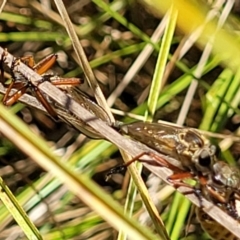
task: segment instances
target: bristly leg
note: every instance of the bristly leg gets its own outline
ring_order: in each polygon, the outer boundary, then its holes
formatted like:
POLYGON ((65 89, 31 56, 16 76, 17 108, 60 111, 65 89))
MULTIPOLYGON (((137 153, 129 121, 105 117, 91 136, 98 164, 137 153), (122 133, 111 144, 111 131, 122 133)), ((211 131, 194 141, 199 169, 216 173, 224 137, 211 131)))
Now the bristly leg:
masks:
POLYGON ((108 180, 111 176, 111 175, 122 172, 126 169, 127 169, 128 166, 137 161, 139 162, 146 163, 152 166, 165 167, 170 169, 175 172, 179 172, 183 173, 183 170, 173 165, 164 159, 160 157, 154 153, 150 152, 144 152, 136 156, 126 163, 116 167, 112 168, 106 175, 106 179, 108 180), (140 159, 145 155, 149 156, 154 159, 152 160, 140 159))
POLYGON ((208 180, 208 177, 200 175, 201 173, 198 174, 187 171, 183 171, 183 170, 169 163, 164 159, 153 153, 144 152, 135 157, 131 160, 124 164, 113 168, 106 174, 106 181, 108 181, 110 177, 114 174, 120 173, 127 169, 127 167, 136 161, 143 162, 147 163, 154 166, 165 167, 170 169, 175 173, 167 178, 167 181, 171 183, 176 189, 180 187, 185 187, 190 190, 183 192, 184 195, 193 194, 198 198, 200 208, 203 208, 203 199, 204 197, 208 199, 214 203, 220 204, 221 208, 225 211, 231 216, 236 219, 239 219, 237 212, 235 207, 234 207, 215 189, 208 180), (193 179, 197 181, 197 186, 193 186, 183 181, 186 179, 193 179), (151 156, 155 160, 149 160, 139 159, 145 155, 151 156))
POLYGON ((25 81, 17 82, 17 79, 15 75, 15 67, 19 64, 20 60, 15 58, 12 62, 10 70, 10 73, 12 78, 11 82, 8 86, 7 90, 2 101, 4 105, 9 106, 10 106, 14 103, 26 92, 28 83, 25 81), (10 96, 10 93, 13 88, 17 88, 17 92, 10 96))

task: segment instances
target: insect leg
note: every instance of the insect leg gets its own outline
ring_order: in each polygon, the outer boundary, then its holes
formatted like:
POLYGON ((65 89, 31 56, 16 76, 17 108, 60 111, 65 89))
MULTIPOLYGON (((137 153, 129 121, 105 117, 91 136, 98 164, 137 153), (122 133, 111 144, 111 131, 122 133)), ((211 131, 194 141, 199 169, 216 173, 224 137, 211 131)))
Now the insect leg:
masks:
POLYGON ((16 102, 17 102, 20 97, 25 93, 26 93, 28 86, 26 85, 24 85, 18 89, 17 92, 16 92, 12 95, 11 96, 7 96, 6 94, 4 95, 3 104, 7 106, 11 106, 12 105, 16 102))
POLYGON ((136 156, 126 163, 119 166, 113 168, 106 174, 106 178, 107 180, 114 174, 119 173, 125 170, 128 166, 137 161, 139 162, 143 162, 153 166, 164 167, 168 168, 175 172, 181 172, 183 171, 179 168, 173 165, 164 159, 155 154, 151 152, 142 152, 142 153, 136 156), (140 159, 145 155, 152 157, 155 160, 152 160, 140 159))
POLYGON ((48 56, 43 59, 35 65, 33 66, 33 70, 34 70, 40 75, 41 75, 50 69, 56 61, 58 56, 56 55, 58 54, 52 54, 48 56))
POLYGON ((26 57, 22 57, 20 58, 22 62, 26 65, 31 68, 34 68, 35 64, 35 62, 33 56, 24 56, 26 57))
MULTIPOLYGON (((16 59, 16 57, 12 62, 10 70, 11 75, 12 79, 11 83, 8 85, 7 85, 8 87, 4 96, 2 100, 2 101, 6 106, 6 102, 7 102, 9 98, 11 98, 9 105, 11 105, 17 101, 23 94, 21 96, 21 90, 22 90, 21 88, 19 93, 15 95, 17 96, 12 98, 11 97, 13 96, 10 96, 10 93, 12 89, 13 89, 16 84, 15 69, 15 68, 19 63, 20 59, 16 59)), ((25 85, 20 86, 24 89, 24 87, 25 85)), ((26 90, 25 91, 26 93, 26 90)))
POLYGON ((58 119, 57 114, 55 111, 48 102, 39 89, 39 88, 34 86, 33 89, 34 87, 34 92, 36 97, 38 100, 44 107, 50 115, 51 116, 56 120, 58 119))
MULTIPOLYGON (((54 85, 57 86, 68 86, 66 85, 74 86, 78 86, 78 85, 83 83, 84 82, 83 79, 77 78, 61 78, 57 77, 56 79, 51 79, 51 76, 49 79, 49 76, 45 79, 49 81, 54 85)), ((42 77, 45 78, 45 76, 42 77)))

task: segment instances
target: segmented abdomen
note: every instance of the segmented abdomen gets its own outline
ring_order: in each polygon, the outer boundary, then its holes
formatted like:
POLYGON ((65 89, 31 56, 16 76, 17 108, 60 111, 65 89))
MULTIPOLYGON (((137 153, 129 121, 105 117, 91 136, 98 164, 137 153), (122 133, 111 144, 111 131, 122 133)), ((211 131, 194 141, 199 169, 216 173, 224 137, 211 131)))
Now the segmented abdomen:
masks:
POLYGON ((215 240, 240 240, 239 238, 234 235, 228 230, 221 225, 213 219, 206 213, 201 209, 200 208, 196 208, 196 214, 200 224, 204 231, 206 231, 211 238, 215 240))

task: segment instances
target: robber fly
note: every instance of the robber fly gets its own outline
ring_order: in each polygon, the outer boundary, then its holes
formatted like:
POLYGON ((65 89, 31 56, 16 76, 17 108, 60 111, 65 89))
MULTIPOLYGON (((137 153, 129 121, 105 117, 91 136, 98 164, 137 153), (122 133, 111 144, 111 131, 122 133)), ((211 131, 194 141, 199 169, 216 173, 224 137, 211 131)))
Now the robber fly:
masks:
MULTIPOLYGON (((235 240, 240 239, 222 226, 209 216, 203 212, 201 198, 204 197, 216 205, 235 219, 240 220, 240 215, 236 208, 236 202, 239 198, 240 176, 240 170, 222 161, 217 161, 216 154, 216 147, 195 130, 168 126, 163 124, 138 122, 138 123, 127 124, 120 127, 120 131, 134 139, 143 143, 161 153, 181 161, 184 171, 175 167, 173 168, 163 159, 151 154, 155 161, 142 161, 154 165, 169 168, 175 173, 168 177, 168 181, 173 183, 174 187, 184 186, 189 187, 190 191, 183 193, 186 194, 193 193, 200 199, 200 208, 197 208, 197 212, 198 218, 202 226, 209 234, 213 239, 220 240, 230 239, 235 240), (182 183, 183 180, 188 178, 197 180, 197 185, 193 187, 182 183)), ((121 171, 126 166, 137 160, 145 154, 143 153, 122 166, 114 168, 121 171)), ((112 169, 110 175, 116 171, 112 169)))
MULTIPOLYGON (((120 126, 120 132, 129 136, 135 140, 145 144, 151 148, 165 155, 176 159, 180 161, 183 168, 188 171, 197 176, 199 173, 204 176, 208 174, 212 171, 212 167, 216 160, 216 146, 212 144, 194 129, 190 129, 178 127, 174 127, 163 124, 142 122, 133 123, 120 126)), ((146 154, 151 156, 157 161, 147 162, 152 165, 158 165, 169 168, 175 172, 182 172, 182 170, 174 166, 163 159, 158 157, 156 154, 148 153, 144 153, 140 155, 142 156, 146 154)), ((132 162, 137 161, 146 162, 140 158, 139 160, 140 156, 137 156, 122 167, 130 165, 132 162)), ((121 167, 119 169, 118 167, 114 169, 111 169, 109 175, 113 174, 115 171, 117 172, 121 171, 121 167)), ((174 179, 175 177, 171 178, 174 179)))
POLYGON ((239 170, 230 166, 226 163, 222 161, 217 161, 216 154, 216 146, 212 145, 207 139, 196 130, 178 127, 174 127, 163 124, 153 123, 135 122, 137 123, 128 124, 120 126, 120 132, 125 134, 136 140, 141 142, 160 153, 174 158, 180 161, 184 170, 178 168, 169 163, 164 159, 157 156, 156 154, 144 152, 125 164, 111 169, 107 176, 108 177, 117 172, 121 171, 135 161, 145 162, 152 165, 169 168, 175 173, 167 178, 176 188, 183 186, 193 189, 185 193, 195 193, 200 200, 204 197, 213 202, 222 206, 229 214, 235 218, 239 218, 233 203, 238 195, 238 187, 240 187, 240 175, 239 170), (183 182, 183 180, 191 178, 197 180, 197 186, 193 187, 183 182), (141 157, 146 154, 154 158, 154 161, 142 160, 141 157))
POLYGON ((120 127, 120 132, 121 132, 140 142, 141 142, 161 153, 169 156, 179 160, 183 167, 193 172, 200 171, 203 175, 207 174, 211 171, 211 167, 216 160, 216 146, 213 145, 206 139, 200 133, 193 129, 184 128, 180 127, 173 127, 168 125, 156 123, 136 122, 137 123, 127 124, 120 127))
MULTIPOLYGON (((135 161, 145 162, 151 165, 166 167, 172 170, 174 174, 168 177, 168 181, 172 183, 176 188, 183 186, 192 188, 191 186, 181 181, 187 178, 195 178, 202 181, 201 186, 207 185, 204 176, 208 176, 212 171, 212 167, 216 161, 216 147, 212 144, 194 129, 190 129, 178 127, 174 127, 163 124, 142 122, 137 122, 120 126, 120 132, 127 135, 136 140, 145 144, 151 148, 165 155, 180 161, 184 170, 181 169, 173 165, 164 159, 153 153, 145 152, 135 157, 130 161, 121 166, 116 167, 110 170, 106 177, 108 178, 113 174, 121 171, 135 161), (149 155, 155 160, 151 161, 140 158, 145 155, 149 155)), ((195 192, 199 198, 200 198, 197 190, 195 192)))
MULTIPOLYGON (((184 172, 168 166, 156 158, 160 166, 166 166, 173 170, 174 174, 167 179, 177 187, 180 186, 187 186, 180 183, 178 185, 178 179, 183 180, 188 178, 197 179, 197 186, 191 189, 193 190, 185 193, 193 193, 197 194, 197 197, 204 197, 215 204, 234 218, 239 220, 240 217, 235 205, 236 201, 239 200, 240 176, 240 170, 222 161, 218 161, 216 157, 216 147, 209 142, 206 138, 197 131, 193 129, 182 128, 169 126, 164 124, 138 122, 137 123, 127 124, 120 127, 120 131, 133 139, 141 142, 161 153, 179 160, 184 168, 184 172)), ((231 239, 238 239, 230 232, 227 229, 222 232, 231 239)), ((207 222, 202 218, 201 224, 206 226, 207 222)), ((203 216, 201 205, 198 209, 200 217, 200 210, 203 216)), ((209 221, 213 222, 214 220, 209 217, 209 221)), ((213 236, 213 231, 208 233, 213 236)))
POLYGON ((4 80, 4 68, 3 66, 6 60, 7 50, 2 55, 0 60, 1 80, 2 85, 7 88, 6 92, 2 100, 5 105, 10 106, 16 102, 22 95, 28 91, 33 94, 44 107, 52 118, 57 119, 59 118, 71 125, 82 132, 86 135, 92 138, 104 138, 99 133, 75 116, 68 111, 67 107, 65 108, 51 101, 44 96, 37 86, 33 86, 30 80, 22 73, 16 70, 16 66, 18 65, 20 60, 22 62, 42 76, 42 81, 39 82, 39 84, 45 81, 48 81, 62 90, 66 92, 72 98, 80 104, 80 105, 88 110, 97 117, 105 121, 110 125, 111 121, 109 117, 105 111, 88 97, 81 92, 76 88, 72 87, 83 83, 82 79, 76 78, 62 78, 46 73, 52 66, 56 62, 57 58, 57 54, 52 54, 46 57, 38 63, 36 65, 32 57, 26 57, 18 59, 16 57, 13 61, 11 65, 10 70, 12 80, 10 84, 6 84, 4 80), (12 89, 17 90, 10 96, 12 89))

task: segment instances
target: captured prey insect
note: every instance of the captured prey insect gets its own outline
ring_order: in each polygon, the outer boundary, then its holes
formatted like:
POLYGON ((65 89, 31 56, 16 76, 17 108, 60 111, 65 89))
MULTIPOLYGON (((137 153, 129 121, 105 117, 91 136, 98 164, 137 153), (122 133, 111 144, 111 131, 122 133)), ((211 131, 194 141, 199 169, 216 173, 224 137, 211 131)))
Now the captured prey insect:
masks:
MULTIPOLYGON (((239 221, 240 219, 239 211, 237 210, 236 201, 240 201, 240 169, 234 166, 231 166, 227 163, 223 161, 218 161, 214 163, 212 172, 206 176, 198 176, 198 188, 195 188, 191 191, 186 193, 194 193, 198 196, 200 195, 216 205, 220 208, 230 216, 239 221)), ((185 177, 188 178, 194 178, 194 175, 191 173, 187 174, 186 172, 185 177)))
POLYGON ((62 78, 49 74, 43 74, 50 69, 52 65, 56 62, 57 56, 56 54, 52 54, 43 59, 39 63, 35 64, 32 57, 27 57, 19 59, 14 59, 12 63, 10 68, 10 72, 12 77, 12 81, 10 84, 6 84, 3 79, 4 70, 3 66, 6 60, 7 51, 4 51, 1 57, 1 63, 0 67, 1 71, 1 82, 3 86, 7 88, 7 89, 3 98, 3 103, 8 106, 14 104, 25 93, 30 89, 30 93, 33 93, 41 104, 42 104, 49 114, 51 116, 55 119, 59 118, 64 121, 71 125, 75 128, 79 130, 86 135, 91 138, 105 138, 92 128, 75 116, 68 110, 67 105, 65 108, 52 101, 45 97, 37 87, 32 85, 30 80, 21 72, 16 70, 16 66, 19 65, 19 60, 42 76, 42 81, 39 82, 39 84, 47 80, 68 94, 70 98, 74 99, 76 101, 83 107, 99 118, 106 122, 107 124, 111 125, 111 121, 105 110, 98 105, 76 87, 72 87, 82 83, 83 81, 78 78, 62 78), (11 90, 15 88, 15 92, 11 95, 11 90))
POLYGON ((40 75, 42 75, 42 81, 39 82, 39 84, 44 81, 50 81, 53 85, 58 86, 67 86, 65 85, 75 86, 80 84, 84 81, 78 78, 62 78, 54 76, 49 74, 45 74, 53 65, 57 59, 57 54, 52 54, 46 57, 38 63, 36 65, 32 57, 16 58, 12 61, 10 69, 11 79, 11 84, 6 84, 4 80, 4 64, 6 60, 7 51, 5 50, 2 55, 0 62, 1 78, 1 82, 5 88, 7 86, 7 90, 2 100, 4 105, 9 106, 17 102, 20 97, 29 90, 35 95, 38 100, 45 108, 48 112, 53 118, 57 118, 57 115, 51 105, 46 98, 41 92, 37 86, 32 85, 31 81, 22 73, 16 70, 20 60, 26 65, 31 68, 40 75), (17 91, 10 96, 11 89, 16 89, 17 91))
MULTIPOLYGON (((234 166, 231 166, 225 162, 219 161, 214 164, 213 168, 213 172, 207 180, 206 178, 206 185, 201 185, 202 194, 204 197, 214 203, 216 203, 219 208, 226 212, 235 219, 239 221, 240 218, 239 211, 236 206, 239 201, 240 174, 240 170, 234 166)), ((203 230, 208 233, 211 238, 215 240, 239 240, 240 238, 236 236, 222 225, 205 213, 202 208, 196 207, 195 212, 198 220, 203 230)))
POLYGON ((202 208, 196 208, 196 210, 195 210, 197 218, 203 230, 208 233, 208 234, 212 239, 217 240, 238 240, 240 239, 223 226, 210 217, 209 215, 202 210, 202 208))
POLYGON ((240 218, 239 212, 236 209, 236 200, 240 200, 240 169, 235 166, 231 166, 225 162, 221 161, 217 161, 213 166, 213 171, 209 177, 207 183, 206 182, 207 193, 204 194, 206 198, 219 205, 223 210, 227 211, 230 215, 239 220, 240 218))

